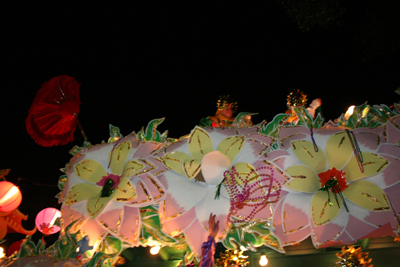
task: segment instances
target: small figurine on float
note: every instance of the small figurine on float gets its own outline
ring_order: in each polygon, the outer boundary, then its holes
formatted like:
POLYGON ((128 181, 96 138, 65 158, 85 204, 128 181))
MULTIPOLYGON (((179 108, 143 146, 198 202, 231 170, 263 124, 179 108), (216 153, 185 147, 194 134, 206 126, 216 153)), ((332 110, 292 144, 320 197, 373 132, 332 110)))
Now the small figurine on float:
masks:
POLYGON ((214 116, 203 117, 200 121, 199 126, 204 127, 224 128, 227 127, 249 127, 253 125, 251 118, 251 115, 257 114, 255 113, 241 112, 243 113, 238 114, 236 118, 232 115, 237 111, 237 103, 229 95, 220 96, 217 102, 217 110, 214 116))
MULTIPOLYGON (((300 107, 306 107, 307 105, 307 95, 306 95, 299 89, 293 89, 289 94, 287 97, 287 104, 288 110, 284 113, 292 115, 287 119, 286 123, 291 124, 297 124, 298 120, 298 118, 293 108, 300 107)), ((321 108, 320 107, 322 103, 321 99, 317 98, 312 101, 309 107, 306 108, 307 112, 313 119, 315 118, 317 114, 321 112, 321 108)))

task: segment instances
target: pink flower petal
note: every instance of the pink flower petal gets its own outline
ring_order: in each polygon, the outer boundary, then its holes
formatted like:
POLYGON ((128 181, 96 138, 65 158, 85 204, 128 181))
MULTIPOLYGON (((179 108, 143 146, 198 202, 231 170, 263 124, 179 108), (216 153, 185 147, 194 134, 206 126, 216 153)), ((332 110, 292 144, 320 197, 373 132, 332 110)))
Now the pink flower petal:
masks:
POLYGON ((155 142, 147 142, 139 141, 139 140, 132 143, 137 143, 138 147, 133 156, 133 158, 146 158, 151 154, 162 147, 163 146, 161 143, 155 142))
POLYGON ((388 223, 384 225, 372 232, 371 232, 365 236, 364 236, 359 239, 371 238, 382 237, 384 236, 393 235, 393 231, 391 226, 390 223, 388 223))
POLYGON ((135 246, 139 245, 140 225, 140 218, 139 209, 135 207, 131 207, 125 206, 123 209, 123 215, 122 222, 120 226, 118 231, 118 235, 123 241, 127 242, 133 246, 135 246))
POLYGON ((104 238, 104 237, 107 232, 102 226, 100 226, 96 220, 89 219, 82 225, 81 230, 83 234, 84 235, 88 235, 89 237, 89 245, 92 246, 98 241, 99 241, 104 238))
POLYGON ((400 215, 400 183, 398 183, 394 185, 383 190, 386 193, 389 200, 394 210, 397 215, 400 215))
POLYGON ((201 247, 203 243, 207 241, 208 235, 208 231, 205 230, 198 220, 196 220, 186 229, 185 234, 185 236, 189 246, 195 254, 195 257, 199 259, 201 255, 201 247))
POLYGON ((319 248, 323 246, 326 247, 327 245, 326 243, 333 240, 336 240, 337 237, 341 235, 344 230, 345 226, 343 226, 332 222, 318 227, 313 226, 312 231, 312 239, 313 243, 316 248, 319 248))
POLYGON ((284 127, 280 128, 279 134, 278 145, 282 148, 286 150, 291 150, 290 141, 295 140, 299 140, 309 138, 310 134, 310 130, 306 127, 300 126, 296 126, 292 127, 284 127))
POLYGON ((398 158, 396 159, 400 159, 400 146, 392 144, 381 144, 381 145, 378 150, 377 153, 382 154, 388 155, 398 158))
MULTIPOLYGON (((289 232, 287 227, 285 226, 286 222, 286 218, 283 217, 283 207, 285 202, 283 198, 278 204, 274 212, 273 220, 273 224, 275 229, 274 233, 281 243, 282 246, 286 246, 301 242, 307 238, 310 234, 310 228, 308 219, 309 215, 305 214, 296 213, 302 216, 300 218, 306 219, 302 224, 294 225, 294 223, 291 223, 291 229, 289 232)), ((293 217, 290 218, 293 219, 293 217)))
MULTIPOLYGON (((350 214, 349 216, 349 220, 346 227, 346 232, 350 233, 352 238, 352 240, 348 242, 354 242, 359 239, 360 239, 364 236, 376 230, 377 228, 358 219, 350 214)), ((344 241, 343 239, 339 238, 337 239, 340 240, 344 241)))
POLYGON ((396 144, 399 140, 400 142, 400 129, 393 125, 393 124, 389 122, 386 124, 386 128, 387 142, 390 143, 396 144))
POLYGON ((165 212, 165 207, 166 205, 164 201, 160 203, 160 218, 162 226, 162 230, 166 233, 170 235, 176 235, 184 231, 196 218, 196 214, 194 206, 192 209, 191 209, 185 212, 179 213, 173 213, 172 216, 168 216, 168 212, 165 212))
POLYGON ((121 208, 113 209, 111 210, 106 207, 96 218, 95 220, 97 220, 99 224, 109 231, 115 233, 116 233, 120 224, 122 213, 122 206, 121 208))

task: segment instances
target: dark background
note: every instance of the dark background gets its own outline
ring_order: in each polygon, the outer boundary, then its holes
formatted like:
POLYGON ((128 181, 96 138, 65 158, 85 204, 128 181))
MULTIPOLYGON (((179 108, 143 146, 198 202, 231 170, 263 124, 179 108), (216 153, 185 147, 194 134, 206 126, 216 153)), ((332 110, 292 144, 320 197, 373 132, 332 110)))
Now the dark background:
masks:
MULTIPOLYGON (((286 111, 286 97, 290 90, 298 88, 306 93, 310 103, 312 99, 322 98, 322 110, 326 119, 334 120, 350 106, 364 103, 392 105, 400 99, 394 91, 400 87, 400 40, 399 1, 392 1, 270 0, 266 1, 131 1, 85 4, 66 1, 50 1, 46 3, 2 3, 0 8, 1 50, 1 88, 0 169, 12 168, 7 180, 19 184, 24 199, 19 209, 31 218, 23 224, 28 229, 33 228, 35 215, 45 207, 60 207, 54 197, 58 193, 57 182, 62 173, 58 170, 66 165, 71 156, 68 152, 74 145, 82 145, 83 139, 79 132, 75 131, 75 141, 64 146, 45 148, 35 144, 25 129, 25 121, 31 104, 42 83, 56 76, 65 74, 76 78, 81 85, 81 107, 79 118, 90 142, 94 144, 109 139, 109 124, 119 126, 123 135, 138 131, 152 119, 166 117, 158 129, 162 132, 169 129, 169 137, 177 138, 188 133, 204 116, 215 114, 217 100, 220 95, 229 94, 238 102, 238 111, 259 112, 253 118, 253 122, 270 121, 276 114, 286 111)), ((23 235, 9 234, 7 240, 22 239, 23 235)))

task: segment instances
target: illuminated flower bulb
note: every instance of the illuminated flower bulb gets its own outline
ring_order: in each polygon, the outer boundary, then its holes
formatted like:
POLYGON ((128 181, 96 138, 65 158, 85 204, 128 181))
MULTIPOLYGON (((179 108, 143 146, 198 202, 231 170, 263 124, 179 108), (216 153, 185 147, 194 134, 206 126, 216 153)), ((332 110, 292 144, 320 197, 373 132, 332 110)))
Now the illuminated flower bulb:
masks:
POLYGON ((40 232, 41 232, 45 235, 50 235, 58 232, 61 228, 56 225, 54 225, 55 222, 58 217, 61 217, 61 212, 58 210, 54 208, 46 208, 39 212, 36 217, 35 222, 36 226, 40 232))
POLYGON ((151 254, 154 255, 158 254, 160 250, 160 247, 159 246, 155 246, 151 248, 150 251, 151 254))
POLYGON ((8 212, 13 210, 17 208, 20 204, 22 200, 22 195, 18 187, 13 184, 13 183, 6 181, 1 181, 0 184, 0 212, 8 212))
POLYGON ((351 115, 353 114, 355 106, 353 105, 349 107, 344 116, 344 119, 347 120, 348 120, 351 115))
POLYGON ((266 256, 267 255, 262 255, 260 258, 259 264, 261 265, 259 266, 266 266, 268 264, 268 260, 266 256))

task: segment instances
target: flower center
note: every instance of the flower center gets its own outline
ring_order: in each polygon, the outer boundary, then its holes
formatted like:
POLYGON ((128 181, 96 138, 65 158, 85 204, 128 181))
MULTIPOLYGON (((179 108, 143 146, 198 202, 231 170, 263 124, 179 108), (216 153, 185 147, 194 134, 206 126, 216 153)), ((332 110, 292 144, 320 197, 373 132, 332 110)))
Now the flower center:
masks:
POLYGON ((100 197, 108 197, 112 194, 119 184, 120 182, 120 178, 122 178, 118 175, 110 174, 108 172, 107 176, 103 176, 101 180, 98 182, 96 184, 103 187, 100 193, 100 197))
POLYGON ((43 234, 47 235, 51 234, 51 233, 53 230, 53 226, 51 226, 49 225, 51 224, 47 223, 44 222, 40 224, 39 227, 43 234))
POLYGON ((348 186, 345 177, 345 173, 341 170, 337 170, 334 166, 333 168, 324 172, 318 174, 321 185, 323 190, 329 190, 333 192, 334 193, 338 193, 344 191, 348 186))
POLYGON ((201 169, 203 177, 207 184, 210 184, 217 185, 223 180, 224 176, 224 172, 228 169, 230 165, 230 161, 228 157, 219 151, 212 151, 203 156, 201 163, 201 169))

